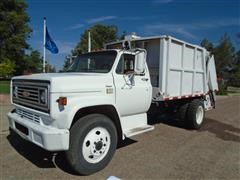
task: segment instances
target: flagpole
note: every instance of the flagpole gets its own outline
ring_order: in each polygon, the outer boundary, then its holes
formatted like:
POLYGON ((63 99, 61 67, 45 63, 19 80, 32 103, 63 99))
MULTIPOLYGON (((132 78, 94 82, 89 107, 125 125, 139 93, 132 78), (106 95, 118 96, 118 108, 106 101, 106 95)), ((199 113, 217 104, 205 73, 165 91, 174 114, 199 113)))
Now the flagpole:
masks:
POLYGON ((46 40, 46 17, 44 17, 44 22, 43 37, 43 73, 45 73, 45 68, 46 54, 46 50, 45 46, 46 40))
MULTIPOLYGON (((91 52, 91 34, 89 29, 88 34, 88 52, 91 52)), ((90 59, 88 59, 88 70, 90 67, 90 59)))
POLYGON ((91 34, 89 30, 88 33, 88 52, 91 52, 91 34))

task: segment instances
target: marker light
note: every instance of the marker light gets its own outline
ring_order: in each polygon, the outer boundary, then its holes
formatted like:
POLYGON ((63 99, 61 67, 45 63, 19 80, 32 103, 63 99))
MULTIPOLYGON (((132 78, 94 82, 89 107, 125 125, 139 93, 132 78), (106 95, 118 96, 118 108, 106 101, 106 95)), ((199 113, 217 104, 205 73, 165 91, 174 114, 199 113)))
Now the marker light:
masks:
POLYGON ((58 104, 63 106, 67 105, 67 97, 59 97, 59 99, 57 99, 58 104))

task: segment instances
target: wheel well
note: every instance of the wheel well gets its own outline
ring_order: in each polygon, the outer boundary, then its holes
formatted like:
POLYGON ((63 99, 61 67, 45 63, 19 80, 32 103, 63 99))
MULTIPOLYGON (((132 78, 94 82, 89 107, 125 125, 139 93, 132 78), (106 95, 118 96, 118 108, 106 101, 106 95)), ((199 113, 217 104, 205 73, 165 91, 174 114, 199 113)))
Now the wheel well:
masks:
MULTIPOLYGON (((202 100, 205 98, 202 96, 199 97, 185 98, 184 99, 170 100, 159 103, 161 111, 164 112, 174 112, 178 111, 178 110, 181 106, 185 104, 190 103, 193 101, 198 100, 202 100)), ((157 109, 159 109, 158 107, 157 109)), ((154 107, 153 108, 154 110, 154 107)))
POLYGON ((96 106, 92 106, 79 109, 76 114, 75 113, 70 129, 74 124, 74 123, 80 119, 80 118, 85 116, 89 114, 102 114, 110 118, 113 122, 114 123, 117 130, 118 135, 118 139, 121 140, 122 138, 122 131, 119 117, 117 112, 114 106, 110 105, 100 105, 96 106))

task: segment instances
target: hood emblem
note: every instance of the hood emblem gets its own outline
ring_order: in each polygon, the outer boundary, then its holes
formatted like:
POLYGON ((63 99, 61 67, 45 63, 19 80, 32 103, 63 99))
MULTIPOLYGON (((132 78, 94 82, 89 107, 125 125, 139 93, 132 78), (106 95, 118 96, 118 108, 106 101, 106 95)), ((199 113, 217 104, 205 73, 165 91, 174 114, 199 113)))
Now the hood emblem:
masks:
POLYGON ((25 97, 29 97, 30 96, 30 92, 24 91, 23 90, 22 95, 25 97))

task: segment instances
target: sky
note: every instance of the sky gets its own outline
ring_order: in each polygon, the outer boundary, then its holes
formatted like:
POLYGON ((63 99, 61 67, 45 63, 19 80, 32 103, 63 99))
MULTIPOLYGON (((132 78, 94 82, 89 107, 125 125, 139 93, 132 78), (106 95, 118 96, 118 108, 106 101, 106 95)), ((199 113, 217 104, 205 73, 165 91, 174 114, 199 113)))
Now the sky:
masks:
POLYGON ((170 35, 182 40, 195 44, 199 44, 205 38, 209 39, 213 44, 217 45, 219 41, 225 32, 229 35, 236 49, 240 50, 240 41, 236 35, 240 30, 240 0, 26 0, 28 5, 27 13, 30 15, 30 26, 33 31, 28 42, 33 49, 43 52, 43 17, 47 17, 47 23, 48 31, 60 50, 58 54, 52 54, 47 50, 46 59, 59 70, 62 68, 65 58, 78 43, 81 35, 87 28, 99 23, 107 25, 116 25, 118 28, 118 34, 120 35, 125 31, 129 34, 135 33, 139 36, 170 35))

